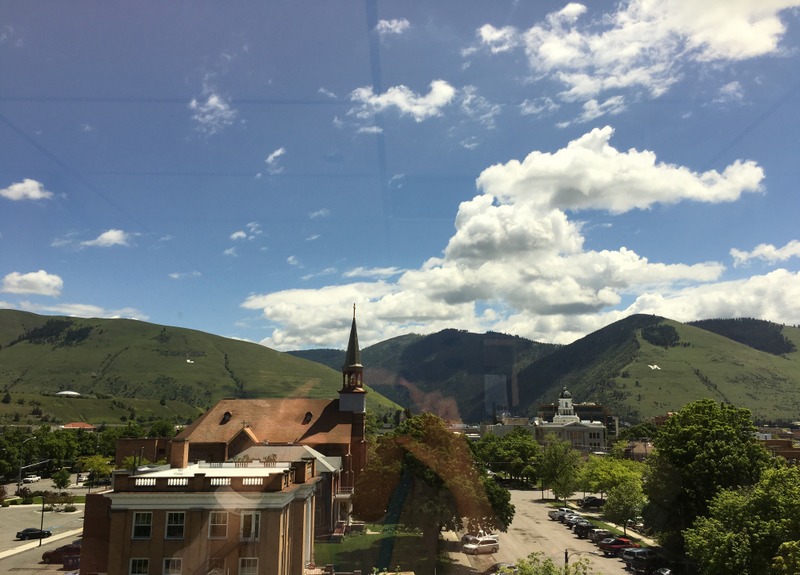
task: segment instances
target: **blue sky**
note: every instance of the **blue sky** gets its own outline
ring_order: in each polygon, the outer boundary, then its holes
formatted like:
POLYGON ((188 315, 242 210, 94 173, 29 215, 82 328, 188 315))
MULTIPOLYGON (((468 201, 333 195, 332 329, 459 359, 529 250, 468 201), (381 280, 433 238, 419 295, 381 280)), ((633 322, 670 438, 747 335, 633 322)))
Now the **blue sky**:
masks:
POLYGON ((800 0, 640 0, 618 3, 329 1, 72 3, 11 1, 0 16, 0 307, 57 315, 133 318, 255 341, 279 350, 345 346, 354 302, 362 346, 410 332, 428 333, 447 328, 510 333, 541 341, 567 343, 633 313, 654 313, 682 321, 714 317, 754 317, 800 325, 800 240, 798 232, 800 164, 800 0))

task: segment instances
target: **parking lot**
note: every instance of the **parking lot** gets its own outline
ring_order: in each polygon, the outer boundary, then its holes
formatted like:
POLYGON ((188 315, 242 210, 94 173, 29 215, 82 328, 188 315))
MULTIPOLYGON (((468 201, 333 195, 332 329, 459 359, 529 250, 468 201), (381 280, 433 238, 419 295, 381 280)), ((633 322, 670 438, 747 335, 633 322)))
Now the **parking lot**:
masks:
POLYGON ((570 563, 585 558, 590 564, 595 574, 616 575, 628 574, 624 567, 624 563, 618 558, 607 558, 600 553, 595 545, 586 539, 580 539, 561 523, 551 520, 547 514, 551 507, 542 499, 539 491, 511 490, 511 500, 516 510, 512 525, 507 532, 499 534, 500 548, 497 553, 473 556, 464 554, 461 550, 460 542, 456 534, 448 534, 446 545, 454 562, 449 575, 471 575, 482 573, 495 563, 502 562, 514 563, 534 552, 542 553, 543 557, 553 559, 556 564, 563 565, 565 550, 568 554, 570 563))

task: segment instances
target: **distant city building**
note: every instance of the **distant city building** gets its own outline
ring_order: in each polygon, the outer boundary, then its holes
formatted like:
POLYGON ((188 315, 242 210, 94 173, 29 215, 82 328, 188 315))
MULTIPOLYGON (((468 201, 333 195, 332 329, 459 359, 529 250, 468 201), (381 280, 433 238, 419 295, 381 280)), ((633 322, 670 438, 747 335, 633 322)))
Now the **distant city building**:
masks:
POLYGON ((68 430, 81 430, 87 432, 93 432, 97 430, 95 426, 85 422, 71 422, 60 426, 61 429, 68 430))
MULTIPOLYGON (((596 420, 582 419, 576 412, 576 404, 573 404, 571 393, 564 388, 560 394, 552 416, 547 421, 541 417, 531 419, 506 416, 502 418, 499 424, 481 426, 481 434, 492 433, 499 436, 503 436, 515 429, 521 427, 529 430, 538 441, 543 441, 545 436, 552 433, 564 441, 568 441, 575 449, 583 451, 604 451, 607 447, 607 431, 606 426, 602 421, 596 420)), ((592 403, 591 412, 597 412, 604 413, 605 409, 592 403)))
POLYGON ((582 419, 576 412, 571 393, 564 387, 559 396, 557 413, 553 417, 551 421, 540 421, 539 428, 542 438, 551 433, 556 435, 562 440, 570 442, 573 448, 584 451, 602 451, 606 449, 606 427, 602 422, 582 419))

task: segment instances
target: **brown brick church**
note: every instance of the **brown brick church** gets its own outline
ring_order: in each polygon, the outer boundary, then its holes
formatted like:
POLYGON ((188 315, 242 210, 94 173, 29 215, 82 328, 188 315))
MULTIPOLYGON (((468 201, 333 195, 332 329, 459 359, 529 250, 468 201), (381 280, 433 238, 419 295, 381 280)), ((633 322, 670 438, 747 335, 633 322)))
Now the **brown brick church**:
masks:
POLYGON ((337 399, 223 399, 169 442, 167 452, 168 465, 141 472, 115 472, 112 490, 87 497, 80 574, 126 575, 189 573, 240 575, 258 574, 301 575, 313 558, 314 537, 331 532, 349 520, 352 494, 359 473, 366 465, 367 447, 365 439, 366 396, 354 313, 337 399))

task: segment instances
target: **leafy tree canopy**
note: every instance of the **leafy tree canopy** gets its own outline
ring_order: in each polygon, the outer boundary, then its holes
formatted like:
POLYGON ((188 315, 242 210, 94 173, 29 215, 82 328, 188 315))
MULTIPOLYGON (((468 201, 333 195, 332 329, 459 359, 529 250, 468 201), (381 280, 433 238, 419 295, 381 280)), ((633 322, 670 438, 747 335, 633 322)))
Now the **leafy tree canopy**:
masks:
POLYGON ((539 552, 535 552, 530 554, 527 558, 519 560, 516 564, 518 571, 518 575, 589 575, 593 572, 587 560, 585 559, 572 560, 563 566, 556 564, 552 558, 545 558, 543 554, 539 552))
POLYGON ((69 487, 70 483, 70 473, 66 468, 62 468, 52 474, 51 478, 53 482, 54 487, 59 490, 63 490, 69 487))
POLYGON ((640 483, 645 469, 643 464, 629 459, 619 459, 607 456, 590 455, 585 463, 580 467, 579 487, 586 491, 603 494, 608 492, 613 488, 629 478, 637 479, 640 483))
POLYGON ((551 489, 556 498, 565 500, 574 493, 579 483, 579 472, 581 461, 580 453, 572 447, 569 442, 560 440, 556 435, 551 433, 545 437, 542 454, 541 473, 542 487, 551 489))
POLYGON ((643 492, 641 478, 634 475, 630 475, 622 478, 618 484, 610 489, 608 495, 607 502, 603 510, 604 517, 617 524, 623 525, 623 531, 627 535, 627 521, 640 516, 645 502, 645 498, 643 492))
POLYGON ((753 486, 723 490, 711 501, 708 517, 698 517, 693 526, 684 532, 688 554, 699 563, 702 575, 722 575, 733 573, 748 575, 758 575, 770 573, 770 566, 774 564, 776 573, 798 573, 793 569, 786 571, 791 565, 797 565, 797 547, 791 544, 800 539, 800 467, 780 467, 765 471, 757 484, 753 486))
POLYGON ((751 485, 757 482, 763 469, 769 464, 770 456, 755 437, 755 430, 749 410, 704 399, 689 404, 669 418, 654 441, 655 451, 649 458, 644 488, 648 501, 643 512, 645 522, 657 532, 663 545, 678 550, 683 546, 681 531, 691 526, 696 518, 707 514, 710 500, 723 489, 751 485))
POLYGON ((525 479, 532 481, 536 479, 537 471, 541 462, 542 452, 541 447, 531 432, 523 427, 516 427, 507 434, 500 436, 490 433, 486 434, 474 445, 476 456, 491 471, 504 474, 513 479, 525 479))

